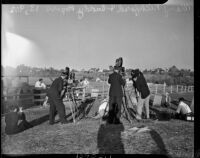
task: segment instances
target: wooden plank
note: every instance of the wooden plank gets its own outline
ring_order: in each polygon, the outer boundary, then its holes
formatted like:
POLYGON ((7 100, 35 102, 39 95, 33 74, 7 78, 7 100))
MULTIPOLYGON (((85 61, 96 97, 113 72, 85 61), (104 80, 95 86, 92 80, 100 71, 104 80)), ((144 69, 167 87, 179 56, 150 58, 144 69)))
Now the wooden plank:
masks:
POLYGON ((41 102, 45 100, 45 98, 43 99, 34 99, 34 102, 36 102, 39 101, 37 102, 41 101, 41 102))
POLYGON ((42 93, 38 94, 32 94, 35 96, 46 96, 48 94, 46 93, 42 93))

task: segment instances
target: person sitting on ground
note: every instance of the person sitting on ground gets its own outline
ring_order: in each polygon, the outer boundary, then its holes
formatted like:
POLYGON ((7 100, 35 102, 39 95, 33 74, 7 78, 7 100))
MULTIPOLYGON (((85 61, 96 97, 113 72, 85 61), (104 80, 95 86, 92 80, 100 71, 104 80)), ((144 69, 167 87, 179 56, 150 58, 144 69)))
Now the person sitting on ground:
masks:
POLYGON ((108 100, 109 102, 109 97, 107 97, 101 101, 98 111, 96 115, 97 116, 92 117, 96 119, 105 117, 108 113, 109 109, 108 100))
POLYGON ((180 98, 179 99, 179 103, 175 114, 175 118, 180 119, 185 119, 187 114, 190 114, 192 112, 189 106, 184 102, 186 100, 182 97, 180 98))
POLYGON ((35 88, 46 89, 46 85, 44 83, 42 78, 40 78, 35 84, 35 88))
POLYGON ((10 112, 5 115, 5 122, 6 124, 5 129, 5 133, 9 135, 18 133, 23 131, 29 128, 33 127, 31 124, 26 121, 26 118, 24 112, 22 111, 22 107, 15 106, 14 111, 10 112))

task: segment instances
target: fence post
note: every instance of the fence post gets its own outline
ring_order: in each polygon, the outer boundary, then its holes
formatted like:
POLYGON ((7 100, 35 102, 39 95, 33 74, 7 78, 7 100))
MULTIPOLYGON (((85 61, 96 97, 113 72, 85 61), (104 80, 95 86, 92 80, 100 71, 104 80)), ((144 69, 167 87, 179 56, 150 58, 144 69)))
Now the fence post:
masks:
POLYGON ((157 94, 157 90, 158 86, 156 83, 156 90, 155 94, 157 94))
POLYGON ((105 78, 105 73, 102 75, 104 76, 103 79, 103 99, 104 97, 104 90, 105 78))
POLYGON ((178 84, 177 86, 177 94, 178 92, 178 84))
POLYGON ((187 86, 185 86, 185 92, 187 92, 187 86))
POLYGON ((6 90, 6 93, 4 99, 6 101, 9 99, 7 98, 8 92, 8 88, 6 88, 5 92, 6 90))
POLYGON ((166 85, 164 82, 163 87, 163 92, 165 95, 165 91, 166 85))
POLYGON ((183 93, 183 84, 181 88, 181 93, 183 93))
POLYGON ((171 94, 173 89, 172 88, 173 88, 171 84, 171 92, 171 94))
POLYGON ((82 100, 83 102, 85 99, 85 95, 86 87, 83 88, 83 92, 82 97, 83 95, 82 100))

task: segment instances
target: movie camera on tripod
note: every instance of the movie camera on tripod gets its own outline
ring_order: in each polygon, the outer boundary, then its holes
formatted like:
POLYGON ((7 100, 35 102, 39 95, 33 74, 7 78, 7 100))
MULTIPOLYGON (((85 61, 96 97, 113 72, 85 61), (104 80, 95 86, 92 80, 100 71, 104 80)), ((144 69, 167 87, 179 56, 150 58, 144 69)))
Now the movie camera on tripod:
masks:
POLYGON ((125 73, 125 67, 122 67, 123 63, 123 58, 121 57, 117 59, 116 58, 115 67, 117 67, 118 71, 119 69, 119 74, 121 74, 123 76, 127 75, 125 73))

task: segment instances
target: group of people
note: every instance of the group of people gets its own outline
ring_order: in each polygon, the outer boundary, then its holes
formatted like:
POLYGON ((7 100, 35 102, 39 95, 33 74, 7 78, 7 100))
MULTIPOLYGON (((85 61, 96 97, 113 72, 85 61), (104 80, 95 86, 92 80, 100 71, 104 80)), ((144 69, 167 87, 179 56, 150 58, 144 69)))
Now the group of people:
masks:
MULTIPOLYGON (((108 122, 111 123, 119 124, 120 123, 121 111, 121 107, 123 103, 123 99, 122 98, 126 95, 125 92, 124 87, 126 83, 125 78, 120 72, 122 64, 121 62, 121 65, 115 65, 113 70, 113 74, 109 75, 108 83, 110 84, 109 95, 109 102, 108 100, 109 109, 108 116, 112 116, 108 118, 108 122), (115 116, 116 118, 114 122, 113 121, 112 117, 113 113, 114 110, 115 116)), ((131 79, 133 82, 133 87, 134 87, 137 100, 136 111, 136 119, 139 121, 143 119, 150 119, 149 105, 150 95, 150 91, 145 78, 143 74, 139 69, 136 69, 131 71, 131 79), (143 118, 142 116, 143 106, 145 107, 145 114, 146 114, 143 118)), ((175 114, 172 114, 171 118, 172 117, 179 119, 186 119, 187 114, 188 115, 193 114, 190 107, 184 102, 185 100, 182 96, 180 99, 179 97, 178 105, 175 114)), ((171 98, 167 92, 164 101, 163 106, 168 107, 172 106, 171 105, 171 98)))
MULTIPOLYGON (((121 109, 123 102, 123 97, 125 96, 125 92, 124 88, 126 83, 125 77, 122 70, 122 60, 120 65, 114 65, 113 73, 109 75, 108 82, 110 85, 109 94, 109 98, 106 98, 103 109, 106 109, 106 113, 108 114, 108 123, 120 124, 121 113, 121 109), (112 117, 115 117, 114 122, 112 117), (105 105, 108 103, 108 107, 105 105)), ((61 124, 65 124, 69 121, 66 119, 65 106, 63 103, 63 98, 69 83, 68 81, 70 73, 69 67, 66 67, 59 77, 54 80, 51 85, 47 92, 48 101, 50 105, 49 112, 49 124, 52 125, 55 123, 55 117, 57 113, 61 124)), ((136 69, 131 71, 131 79, 133 82, 133 87, 134 87, 137 100, 136 120, 150 119, 149 111, 149 107, 150 91, 144 76, 142 72, 138 69, 136 69), (142 114, 143 106, 145 106, 145 111, 146 115, 145 118, 142 118, 142 114)), ((13 112, 8 114, 5 118, 6 124, 6 134, 10 134, 16 133, 32 126, 26 121, 25 114, 17 107, 13 112), (20 124, 18 124, 18 120, 22 120, 20 124)), ((180 98, 178 107, 175 114, 176 118, 181 118, 185 117, 189 113, 191 113, 191 109, 187 104, 183 102, 185 98, 180 98)), ((46 89, 46 85, 43 83, 43 79, 39 79, 34 86, 38 88, 46 89)), ((170 96, 166 95, 166 104, 169 100, 169 97, 170 96)), ((169 104, 164 105, 169 107, 169 104)), ((103 115, 104 111, 101 115, 103 115)))
MULTIPOLYGON (((120 74, 120 67, 116 66, 114 66, 113 74, 109 75, 108 83, 110 84, 109 95, 109 111, 108 115, 112 115, 112 110, 116 111, 116 121, 113 123, 118 124, 120 123, 121 111, 121 107, 123 102, 123 98, 125 94, 124 87, 126 83, 125 80, 125 76, 120 74)), ((143 106, 145 106, 146 114, 146 119, 149 119, 149 105, 150 91, 148 87, 147 83, 142 73, 137 69, 131 71, 131 74, 133 82, 133 86, 134 86, 137 97, 138 102, 137 107, 137 111, 136 118, 137 120, 141 120, 142 118, 142 112, 143 106)), ((111 118, 107 120, 109 121, 107 122, 111 122, 112 118, 111 118)))

